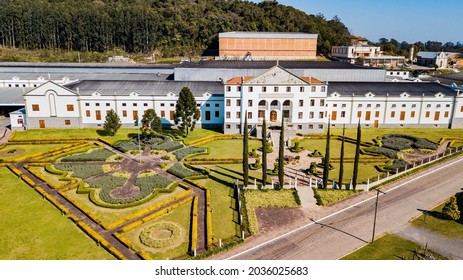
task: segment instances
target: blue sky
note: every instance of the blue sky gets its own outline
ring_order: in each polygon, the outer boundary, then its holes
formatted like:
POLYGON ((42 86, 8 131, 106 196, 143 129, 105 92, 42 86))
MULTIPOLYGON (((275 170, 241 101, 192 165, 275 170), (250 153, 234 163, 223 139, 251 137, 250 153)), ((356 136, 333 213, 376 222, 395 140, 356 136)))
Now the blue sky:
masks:
MULTIPOLYGON (((351 34, 363 36, 376 43, 380 37, 384 37, 389 39, 394 38, 400 42, 405 41, 412 43, 419 41, 425 42, 429 40, 445 42, 463 42, 463 0, 355 0, 277 0, 280 4, 292 6, 309 14, 323 14, 328 20, 337 15, 349 29, 351 34)), ((260 2, 259 0, 253 2, 260 2)))

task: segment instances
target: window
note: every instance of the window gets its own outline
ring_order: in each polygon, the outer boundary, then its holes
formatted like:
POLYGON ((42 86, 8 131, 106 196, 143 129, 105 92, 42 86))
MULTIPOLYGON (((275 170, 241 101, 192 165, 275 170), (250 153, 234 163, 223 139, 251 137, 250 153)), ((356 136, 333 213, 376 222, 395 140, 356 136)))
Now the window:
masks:
POLYGON ((325 106, 325 101, 326 100, 322 99, 320 101, 320 106, 323 106, 321 107, 325 106))
POLYGON ((161 117, 165 117, 165 111, 161 111, 161 117))
POLYGON ((298 119, 303 119, 303 112, 299 112, 298 115, 298 119))
POLYGON ((300 87, 300 92, 304 92, 304 87, 300 87))
POLYGON ((66 104, 68 105, 65 107, 67 107, 67 111, 74 111, 74 105, 70 104, 66 104))
POLYGON ((268 89, 264 86, 263 88, 262 86, 262 92, 266 92, 267 90, 268 89))
POLYGON ((231 87, 230 86, 226 86, 226 91, 229 92, 231 91, 231 87))
MULTIPOLYGON (((125 117, 127 117, 127 111, 125 110, 122 111, 122 116, 125 117)), ((163 112, 163 111, 162 110, 162 112, 163 112)))
POLYGON ((380 104, 376 104, 376 106, 374 107, 379 108, 380 106, 380 104))
POLYGON ((230 129, 231 127, 230 123, 229 125, 228 123, 226 126, 226 129, 230 129))
POLYGON ((251 85, 248 89, 249 92, 253 92, 253 87, 251 85))
POLYGON ((101 120, 101 111, 97 110, 95 112, 96 116, 96 120, 101 120))
POLYGON ((106 106, 110 106, 110 103, 106 103, 106 106))
POLYGON ((411 106, 412 108, 416 108, 416 104, 412 104, 411 106))
POLYGON ((311 87, 311 92, 315 92, 316 91, 316 87, 314 86, 311 87))
POLYGON ((265 116, 265 110, 259 110, 258 113, 258 117, 260 118, 264 118, 265 116))
POLYGON ((337 107, 337 104, 333 104, 333 107, 337 107))
POLYGON ((302 129, 302 125, 298 125, 297 128, 297 129, 301 130, 302 129))
POLYGON ((321 124, 319 124, 318 127, 319 129, 323 129, 323 125, 321 124))
POLYGON ((137 103, 133 103, 133 107, 137 107, 137 103))
POLYGON ((247 119, 252 119, 252 112, 248 112, 247 117, 249 118, 247 119))
POLYGON ((241 125, 240 124, 236 124, 236 129, 240 129, 241 125))
POLYGON ((378 118, 379 118, 380 112, 378 111, 375 112, 375 117, 378 118))
POLYGON ((312 119, 314 118, 314 112, 309 112, 309 118, 312 119))
POLYGON ((65 125, 71 125, 71 121, 69 120, 65 120, 65 125))
POLYGON ((357 112, 357 117, 360 118, 361 118, 362 114, 362 112, 360 111, 357 112))
POLYGON ((236 118, 240 118, 241 116, 240 112, 236 112, 236 118))
POLYGON ((89 103, 85 103, 85 106, 89 106, 90 104, 89 103))
POLYGON ((440 112, 435 112, 434 119, 435 121, 439 120, 440 116, 440 112))
POLYGON ((219 103, 215 103, 215 107, 219 107, 221 105, 219 103))
POLYGON ((170 103, 171 108, 172 107, 175 107, 175 103, 170 103))
POLYGON ((160 106, 163 107, 165 106, 165 103, 160 103, 160 106))
POLYGON ((253 106, 253 104, 252 100, 248 100, 248 106, 251 107, 253 106))
POLYGON ((215 117, 218 118, 220 117, 220 111, 215 111, 215 117))
POLYGON ((305 100, 299 100, 299 107, 303 107, 304 101, 305 100))
POLYGON ((242 100, 238 99, 236 101, 236 106, 241 106, 241 101, 242 100))
POLYGON ((436 107, 436 108, 440 108, 441 106, 441 104, 437 104, 436 107))
MULTIPOLYGON (((315 106, 315 100, 311 99, 310 102, 310 106, 315 106)), ((463 108, 463 106, 461 107, 463 108)), ((463 109, 462 110, 463 113, 463 109)))
POLYGON ((341 111, 341 118, 345 118, 346 112, 345 111, 341 111))
POLYGON ((425 116, 427 118, 431 117, 430 116, 430 111, 426 111, 425 116))
POLYGON ((231 116, 231 114, 228 110, 226 113, 226 117, 228 120, 231 116))
POLYGON ((287 86, 289 87, 286 87, 286 92, 291 92, 291 87, 287 86))
POLYGON ((371 106, 371 104, 367 104, 367 107, 370 108, 371 106))
POLYGON ((392 117, 390 118, 394 118, 395 116, 395 111, 392 111, 390 116, 392 117))
POLYGON ((226 99, 226 106, 231 106, 231 100, 230 99, 226 99))
POLYGON ((449 111, 447 111, 444 113, 444 117, 447 118, 449 117, 449 111))
POLYGON ((411 111, 413 112, 410 112, 410 117, 413 118, 415 117, 415 111, 411 111))
POLYGON ((391 107, 391 108, 395 108, 396 106, 396 104, 392 104, 391 107))
POLYGON ((406 104, 402 104, 402 108, 405 108, 406 106, 406 104))
POLYGON ((94 105, 99 107, 100 105, 100 103, 97 103, 94 105))
POLYGON ((208 110, 206 111, 205 112, 205 119, 206 121, 210 121, 211 117, 210 111, 208 110))
POLYGON ((450 106, 450 104, 446 104, 446 108, 449 108, 450 106))
POLYGON ((431 104, 427 104, 426 107, 427 108, 431 108, 431 104))
POLYGON ((461 112, 463 112, 463 106, 461 106, 460 111, 461 112))
POLYGON ((405 119, 405 114, 406 112, 405 111, 401 111, 400 114, 400 121, 404 121, 405 119))
POLYGON ((326 86, 322 86, 321 89, 322 92, 325 92, 326 90, 326 86))
POLYGON ((278 87, 274 87, 274 92, 278 92, 279 90, 279 88, 278 87))
POLYGON ((40 109, 39 110, 39 105, 37 104, 33 104, 32 106, 32 110, 35 111, 39 111, 40 109))
POLYGON ((237 92, 240 92, 241 90, 241 86, 237 86, 237 92))
POLYGON ((319 114, 319 118, 323 118, 323 112, 320 112, 319 114))
MULTIPOLYGON (((125 107, 126 105, 126 103, 122 103, 122 106, 125 107)), ((161 106, 162 106, 162 105, 161 104, 161 106)))
POLYGON ((148 106, 148 103, 143 103, 143 106, 146 107, 148 106))
POLYGON ((91 117, 91 113, 90 110, 86 110, 86 117, 91 117))
POLYGON ((313 129, 313 125, 311 124, 309 124, 309 129, 313 129))
POLYGON ((360 104, 357 104, 359 105, 356 107, 360 108, 364 105, 360 104))
POLYGON ((206 107, 210 107, 210 104, 208 103, 205 104, 206 107))
POLYGON ((134 120, 138 120, 138 111, 132 111, 132 119, 134 120))

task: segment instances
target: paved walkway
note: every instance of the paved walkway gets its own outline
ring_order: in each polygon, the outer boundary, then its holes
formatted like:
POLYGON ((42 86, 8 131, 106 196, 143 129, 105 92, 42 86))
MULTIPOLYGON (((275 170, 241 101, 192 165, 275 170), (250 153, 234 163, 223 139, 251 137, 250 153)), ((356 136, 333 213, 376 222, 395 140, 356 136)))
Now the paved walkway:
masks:
POLYGON ((453 239, 422 228, 416 227, 408 224, 396 232, 394 233, 404 238, 415 242, 420 244, 424 247, 427 246, 431 250, 437 253, 450 259, 461 260, 463 259, 463 239, 453 239))

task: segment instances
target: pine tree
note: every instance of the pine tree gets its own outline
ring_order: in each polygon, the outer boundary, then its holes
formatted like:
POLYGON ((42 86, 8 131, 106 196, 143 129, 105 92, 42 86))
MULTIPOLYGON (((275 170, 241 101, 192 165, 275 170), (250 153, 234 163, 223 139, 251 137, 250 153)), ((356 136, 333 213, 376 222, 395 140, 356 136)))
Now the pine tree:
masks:
POLYGON ((119 117, 116 112, 112 109, 107 113, 105 120, 104 127, 103 125, 103 130, 107 135, 114 136, 117 132, 118 130, 121 126, 121 122, 119 117))
POLYGON ((328 126, 326 142, 325 154, 323 166, 323 188, 325 188, 326 189, 328 185, 329 169, 330 153, 330 118, 328 121, 328 126))
POLYGON ((355 190, 357 185, 358 169, 360 154, 361 133, 361 128, 360 121, 359 119, 357 130, 357 135, 356 146, 354 163, 353 172, 353 176, 352 180, 353 184, 353 189, 355 190))
POLYGON ((266 122, 265 118, 264 118, 262 126, 262 182, 263 186, 265 186, 267 181, 267 135, 266 122))
POLYGON ((443 208, 442 211, 442 215, 443 213, 444 217, 450 220, 455 220, 455 221, 460 219, 460 212, 458 208, 457 200, 455 196, 452 196, 446 203, 443 208))
POLYGON ((163 132, 162 131, 162 124, 161 120, 157 115, 154 109, 150 109, 146 110, 143 116, 141 121, 143 127, 159 133, 163 132))
POLYGON ((283 188, 284 184, 284 148, 285 144, 284 139, 284 121, 282 120, 280 135, 279 144, 279 149, 278 168, 278 174, 279 184, 280 188, 283 188))
POLYGON ((342 187, 343 175, 344 169, 343 165, 344 161, 344 157, 345 141, 345 125, 343 125, 343 130, 341 147, 340 156, 340 161, 339 174, 338 181, 339 189, 343 188, 342 187))
POLYGON ((196 101, 192 93, 188 87, 183 87, 180 93, 178 98, 174 115, 174 121, 175 125, 178 125, 180 131, 188 136, 190 130, 193 131, 197 120, 199 119, 200 113, 199 109, 197 108, 196 101))
POLYGON ((245 114, 245 120, 243 130, 243 160, 242 164, 243 170, 243 183, 245 187, 248 186, 249 180, 249 165, 248 160, 249 162, 248 143, 248 138, 247 111, 245 114))

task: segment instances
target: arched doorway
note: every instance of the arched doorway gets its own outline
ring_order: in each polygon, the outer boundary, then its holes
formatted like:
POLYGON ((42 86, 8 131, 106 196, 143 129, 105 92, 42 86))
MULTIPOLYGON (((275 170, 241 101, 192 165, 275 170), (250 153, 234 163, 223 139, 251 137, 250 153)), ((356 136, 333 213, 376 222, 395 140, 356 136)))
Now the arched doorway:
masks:
POLYGON ((277 111, 273 110, 270 112, 270 121, 274 122, 277 121, 277 111))

